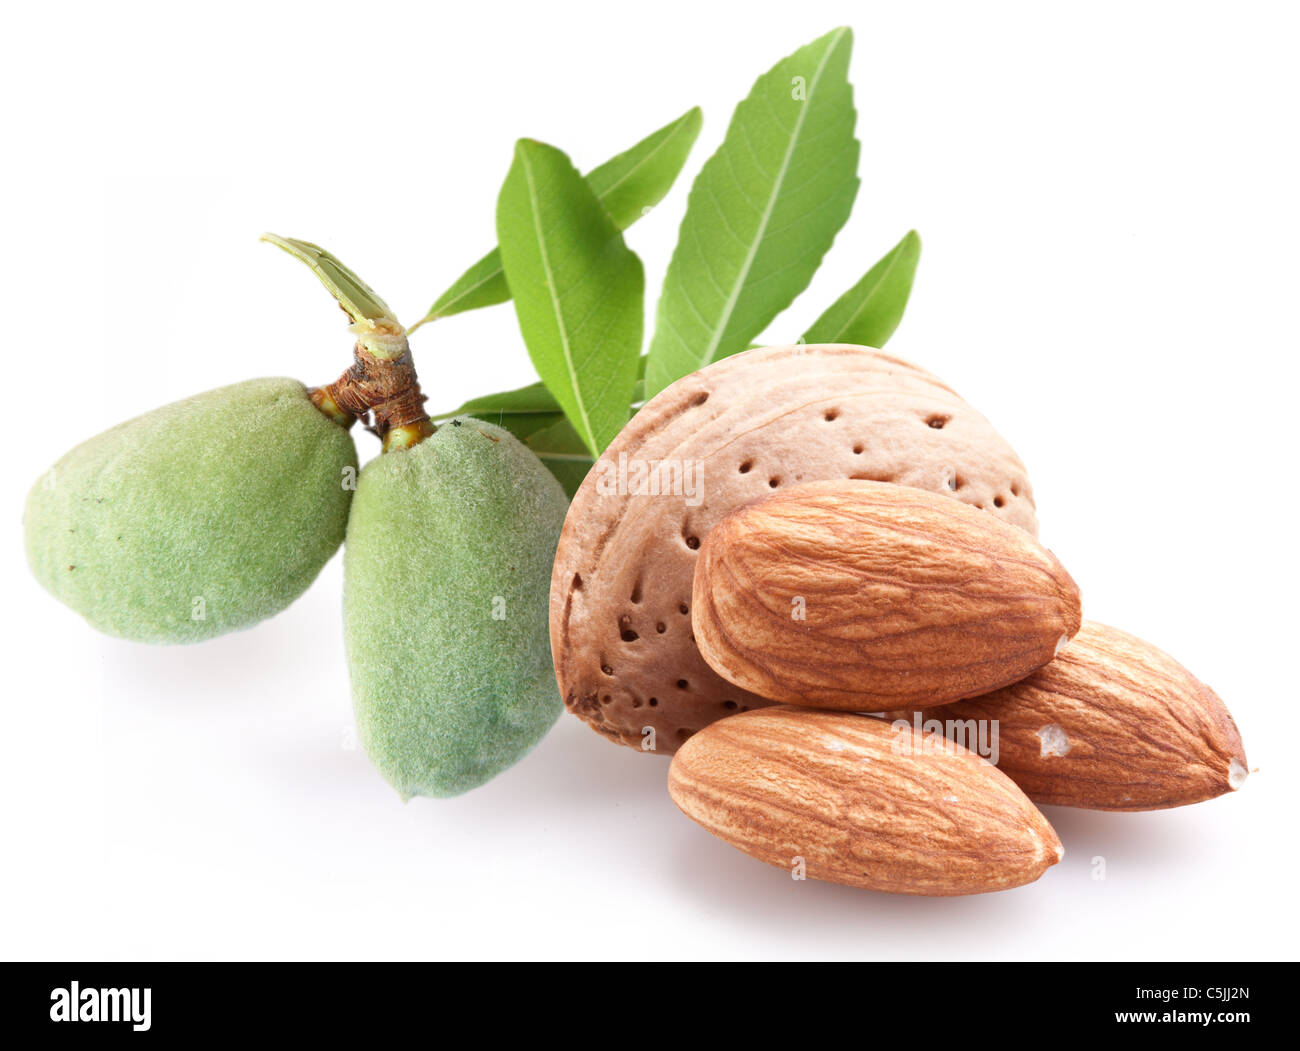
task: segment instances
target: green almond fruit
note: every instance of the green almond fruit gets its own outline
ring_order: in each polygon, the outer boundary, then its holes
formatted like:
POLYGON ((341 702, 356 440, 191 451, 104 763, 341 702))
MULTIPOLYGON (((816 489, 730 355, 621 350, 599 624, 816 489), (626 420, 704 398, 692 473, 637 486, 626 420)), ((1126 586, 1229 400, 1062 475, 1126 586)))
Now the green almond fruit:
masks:
POLYGON ((539 742, 563 710, 549 651, 548 606, 552 561, 568 505, 563 489, 537 457, 504 429, 472 418, 456 418, 416 446, 383 454, 363 469, 351 509, 345 552, 345 635, 360 738, 372 762, 402 796, 454 796, 481 785, 520 759, 539 742))
POLYGON ((71 450, 35 484, 28 497, 24 519, 27 556, 36 578, 53 594, 107 634, 148 643, 191 643, 250 626, 283 610, 309 586, 343 540, 357 463, 351 435, 315 408, 301 382, 272 377, 235 384, 168 405, 109 430, 71 450))

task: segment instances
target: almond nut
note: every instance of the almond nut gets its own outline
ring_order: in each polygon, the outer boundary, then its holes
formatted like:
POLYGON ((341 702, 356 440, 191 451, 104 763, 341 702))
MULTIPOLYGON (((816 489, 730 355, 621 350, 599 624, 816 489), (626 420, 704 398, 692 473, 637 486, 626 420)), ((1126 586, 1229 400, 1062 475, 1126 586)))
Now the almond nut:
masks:
POLYGON ((677 751, 670 769, 669 790, 676 805, 706 830, 763 862, 807 877, 880 891, 924 895, 959 895, 1006 889, 1032 882, 1063 856, 1053 828, 1010 779, 981 757, 937 735, 928 739, 908 728, 900 730, 881 720, 853 714, 775 707, 722 719, 696 734, 677 751))
MULTIPOLYGON (((951 733, 968 733, 972 720, 997 723, 997 764, 1034 802, 1109 811, 1155 810, 1200 802, 1239 788, 1248 774, 1245 751, 1233 719, 1218 696, 1171 657, 1147 642, 1114 628, 1086 621, 1077 635, 1055 660, 1025 679, 995 693, 925 712, 924 718, 939 720, 951 733)), ((889 714, 911 720, 910 711, 889 714)))
POLYGON ((702 545, 693 587, 693 628, 702 655, 720 675, 748 691, 779 702, 869 712, 904 706, 922 708, 979 695, 1016 681, 1047 663, 1080 626, 1080 597, 1074 582, 1053 555, 1022 530, 959 502, 912 488, 867 481, 827 481, 792 487, 738 509, 716 526, 702 545))

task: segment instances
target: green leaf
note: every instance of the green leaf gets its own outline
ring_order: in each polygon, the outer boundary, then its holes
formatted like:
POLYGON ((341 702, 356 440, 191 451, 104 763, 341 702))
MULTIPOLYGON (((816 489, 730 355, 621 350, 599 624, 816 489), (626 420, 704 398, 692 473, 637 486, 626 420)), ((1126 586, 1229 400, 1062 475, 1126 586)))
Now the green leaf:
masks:
POLYGON ((620 231, 627 229, 667 195, 684 165, 702 126, 702 112, 697 106, 676 120, 654 132, 629 149, 592 170, 585 178, 620 231))
POLYGON ((571 499, 594 463, 593 458, 568 420, 562 416, 549 426, 536 430, 524 438, 525 443, 542 461, 561 483, 571 499))
MULTIPOLYGON (((519 415, 563 416, 563 411, 558 402, 541 381, 507 391, 475 397, 453 410, 431 415, 433 422, 440 422, 459 415, 472 415, 482 419, 490 419, 492 414, 519 415)), ((644 401, 644 373, 646 361, 645 354, 638 358, 637 381, 633 389, 632 400, 634 404, 644 401)))
POLYGON ((879 348, 884 346, 901 322, 910 294, 921 251, 920 236, 914 230, 908 232, 901 241, 816 320, 800 340, 806 343, 847 343, 879 348))
MULTIPOLYGON (((700 130, 702 116, 698 106, 590 172, 586 180, 619 229, 626 229, 666 195, 680 172, 700 130)), ((422 320, 412 327, 411 331, 428 321, 466 311, 507 301, 511 295, 502 270, 498 249, 493 249, 471 267, 436 301, 422 320)))
POLYGON ((330 253, 313 243, 266 233, 260 239, 282 249, 308 266, 354 322, 365 320, 397 322, 391 310, 377 294, 350 269, 330 253))
POLYGON ((847 77, 852 38, 848 28, 837 29, 792 54, 758 79, 748 97, 737 106, 724 141, 696 178, 660 299, 647 372, 647 394, 654 395, 675 380, 715 360, 743 350, 806 287, 852 207, 857 190, 858 141, 854 138, 855 110, 847 77))
POLYGON ((471 399, 452 411, 432 416, 435 421, 459 415, 472 415, 486 419, 485 413, 502 412, 512 414, 561 414, 563 409, 542 383, 538 381, 529 385, 507 391, 481 396, 471 399))
POLYGON ((411 326, 409 331, 413 332, 423 324, 438 318, 507 301, 510 295, 501 266, 499 252, 495 247, 465 271, 434 303, 424 317, 411 326))
POLYGON ((644 274, 642 266, 595 195, 562 151, 526 138, 517 143, 514 160, 497 202, 497 231, 503 265, 526 346, 537 372, 593 455, 598 455, 627 422, 643 335, 644 274))

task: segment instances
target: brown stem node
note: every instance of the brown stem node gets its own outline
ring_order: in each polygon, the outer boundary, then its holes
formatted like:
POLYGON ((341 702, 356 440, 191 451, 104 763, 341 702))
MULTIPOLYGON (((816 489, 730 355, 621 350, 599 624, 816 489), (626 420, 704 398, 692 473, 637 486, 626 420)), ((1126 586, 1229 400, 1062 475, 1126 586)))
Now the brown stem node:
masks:
POLYGON ((336 381, 309 391, 312 401, 323 412, 340 422, 360 419, 390 447, 387 439, 391 432, 400 431, 403 437, 394 447, 405 447, 432 433, 432 427, 423 407, 426 397, 422 394, 409 348, 395 357, 378 357, 359 342, 354 349, 354 362, 336 381))

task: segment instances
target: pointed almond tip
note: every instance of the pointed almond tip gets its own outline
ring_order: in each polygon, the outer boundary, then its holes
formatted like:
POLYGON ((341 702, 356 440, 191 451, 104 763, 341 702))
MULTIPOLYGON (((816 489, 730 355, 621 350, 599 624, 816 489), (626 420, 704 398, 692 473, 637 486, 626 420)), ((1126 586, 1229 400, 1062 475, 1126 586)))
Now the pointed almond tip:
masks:
POLYGON ((1230 761, 1228 771, 1228 784, 1230 789, 1234 791, 1240 789, 1247 779, 1250 772, 1242 760, 1234 756, 1230 761))
POLYGON ((1054 829, 1047 823, 1048 837, 1043 840, 1042 844, 1041 855, 1043 863, 1041 871, 1045 871, 1052 866, 1058 864, 1064 856, 1064 847, 1054 829))
POLYGON ((1035 808, 1040 825, 1035 837, 1039 839, 1039 854, 1041 861, 1040 874, 1061 861, 1064 856, 1064 847, 1055 829, 1042 811, 1035 808))

